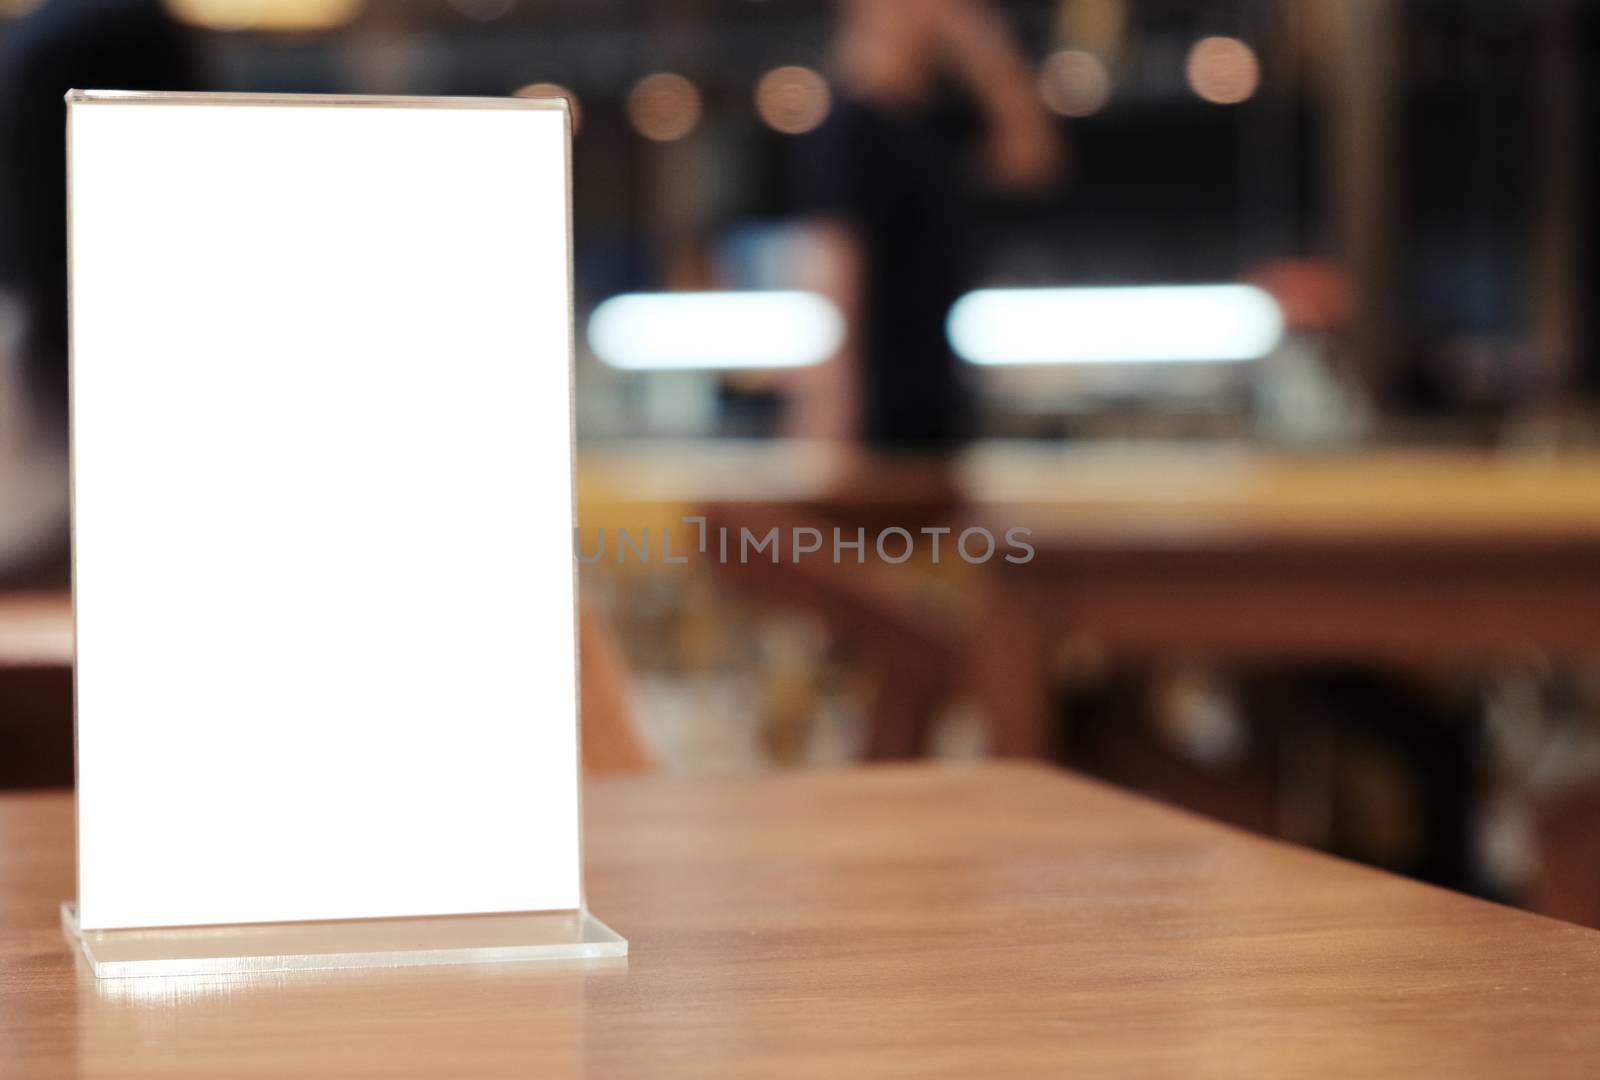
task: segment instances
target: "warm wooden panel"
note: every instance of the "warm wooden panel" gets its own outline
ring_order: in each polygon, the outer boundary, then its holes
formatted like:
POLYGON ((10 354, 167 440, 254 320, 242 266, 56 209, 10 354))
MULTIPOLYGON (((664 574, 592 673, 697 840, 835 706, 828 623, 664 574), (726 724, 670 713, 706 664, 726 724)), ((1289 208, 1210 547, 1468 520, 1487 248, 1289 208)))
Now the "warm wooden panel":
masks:
POLYGON ((107 1076, 758 1076, 1171 1074, 1190 1075, 1595 1075, 1600 1055, 1600 934, 1432 889, 1213 825, 1042 767, 1002 766, 944 769, 922 766, 707 782, 635 777, 593 783, 590 794, 591 901, 633 943, 626 966, 588 971, 523 966, 98 983, 71 960, 54 924, 55 902, 71 890, 71 801, 63 795, 0 798, 0 1074, 107 1076))

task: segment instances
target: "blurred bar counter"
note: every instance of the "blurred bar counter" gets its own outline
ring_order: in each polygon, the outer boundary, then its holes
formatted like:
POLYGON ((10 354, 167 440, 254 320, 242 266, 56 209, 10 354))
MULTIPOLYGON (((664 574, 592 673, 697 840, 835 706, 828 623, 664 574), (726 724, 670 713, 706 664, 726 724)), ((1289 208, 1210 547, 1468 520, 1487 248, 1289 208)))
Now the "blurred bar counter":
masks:
POLYGON ((1048 757, 1055 725, 1052 680, 1062 651, 1433 662, 1600 658, 1600 455, 1399 450, 1305 457, 1211 446, 1048 448, 990 444, 942 461, 885 458, 815 447, 687 445, 591 451, 580 470, 583 531, 654 526, 704 514, 711 529, 762 536, 772 529, 865 529, 986 526, 997 538, 1016 526, 1031 529, 1032 561, 965 566, 949 550, 938 568, 922 556, 899 566, 847 556, 843 562, 731 557, 716 568, 748 592, 815 611, 880 668, 879 684, 918 690, 879 704, 868 746, 873 757, 911 756, 925 744, 927 713, 950 694, 964 689, 983 702, 998 753, 1048 757))

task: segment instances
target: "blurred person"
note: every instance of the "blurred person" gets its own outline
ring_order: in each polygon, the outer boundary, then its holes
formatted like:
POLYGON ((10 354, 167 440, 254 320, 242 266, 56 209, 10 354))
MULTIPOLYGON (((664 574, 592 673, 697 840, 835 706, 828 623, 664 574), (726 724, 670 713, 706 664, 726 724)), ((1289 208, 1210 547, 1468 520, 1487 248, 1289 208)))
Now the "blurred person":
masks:
POLYGON ((0 47, 0 289, 10 325, 0 341, 0 538, 0 584, 64 585, 67 574, 67 482, 65 461, 67 398, 67 287, 65 93, 72 88, 151 90, 191 89, 198 84, 198 66, 187 38, 157 0, 52 0, 9 27, 0 47))
POLYGON ((1065 154, 1059 132, 1038 98, 1032 74, 998 13, 981 0, 842 0, 832 63, 839 95, 827 119, 810 138, 796 202, 813 224, 800 255, 802 284, 831 298, 845 315, 849 333, 840 354, 818 367, 795 374, 789 432, 804 437, 857 439, 871 447, 892 450, 938 450, 958 444, 969 429, 969 397, 944 330, 949 307, 970 287, 974 259, 969 249, 974 204, 983 189, 1016 194, 1043 192, 1062 174, 1065 154))

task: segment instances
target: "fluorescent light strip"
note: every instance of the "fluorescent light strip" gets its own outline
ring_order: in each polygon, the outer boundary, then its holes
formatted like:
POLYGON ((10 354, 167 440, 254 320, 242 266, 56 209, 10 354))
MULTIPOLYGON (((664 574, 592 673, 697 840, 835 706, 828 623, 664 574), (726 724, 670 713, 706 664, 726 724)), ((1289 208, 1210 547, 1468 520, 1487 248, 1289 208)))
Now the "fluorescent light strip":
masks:
POLYGON ((837 350, 844 339, 844 322, 837 308, 822 295, 799 291, 748 291, 744 292, 690 292, 617 295, 599 305, 588 320, 587 337, 592 350, 608 366, 629 371, 793 368, 821 363, 837 350))
POLYGON ((979 366, 1150 362, 1206 362, 1255 360, 1269 353, 1282 339, 1285 319, 1277 303, 1267 292, 1248 284, 1180 286, 987 289, 967 293, 952 307, 947 326, 949 341, 960 358, 979 366))

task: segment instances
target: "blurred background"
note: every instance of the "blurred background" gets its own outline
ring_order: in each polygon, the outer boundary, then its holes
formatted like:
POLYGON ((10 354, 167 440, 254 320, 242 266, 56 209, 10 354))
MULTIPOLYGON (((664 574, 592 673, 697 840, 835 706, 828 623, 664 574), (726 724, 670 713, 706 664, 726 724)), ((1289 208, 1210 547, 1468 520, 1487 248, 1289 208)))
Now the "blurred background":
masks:
POLYGON ((1265 833, 1592 925, 1600 925, 1600 330, 1594 316, 1600 187, 1589 136, 1596 132, 1600 10, 1579 0, 37 0, 0 0, 0 788, 72 783, 62 93, 80 88, 568 97, 573 113, 584 679, 591 766, 708 774, 917 757, 1039 756, 1265 833), (949 545, 972 529, 1026 529, 1033 558, 968 560, 949 545), (862 555, 791 557, 795 529, 866 537, 862 555), (739 540, 775 529, 783 551, 741 556, 739 540))

